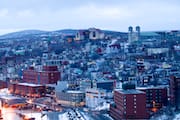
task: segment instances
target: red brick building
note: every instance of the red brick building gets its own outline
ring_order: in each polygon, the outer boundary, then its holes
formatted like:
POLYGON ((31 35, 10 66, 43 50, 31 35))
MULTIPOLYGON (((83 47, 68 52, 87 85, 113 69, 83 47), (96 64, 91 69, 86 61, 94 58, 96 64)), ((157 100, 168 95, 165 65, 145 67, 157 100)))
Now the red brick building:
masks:
POLYGON ((41 97, 45 96, 45 92, 46 90, 45 86, 41 85, 26 83, 9 83, 8 88, 9 92, 12 94, 20 95, 21 96, 36 97, 41 97))
POLYGON ((0 80, 0 89, 7 88, 7 82, 2 80, 0 80))
POLYGON ((175 107, 177 109, 175 110, 180 110, 180 75, 173 75, 175 76, 171 76, 170 79, 170 101, 171 105, 175 107))
POLYGON ((149 86, 151 87, 138 87, 137 89, 146 93, 146 107, 151 111, 155 112, 159 109, 162 108, 162 107, 167 105, 167 87, 165 86, 155 86, 157 87, 153 86, 149 86))
POLYGON ((114 93, 114 101, 115 103, 110 105, 110 114, 115 120, 128 119, 147 119, 149 116, 146 109, 146 94, 143 92, 138 90, 132 89, 130 90, 115 90, 114 93))
POLYGON ((44 84, 42 85, 48 84, 52 84, 57 83, 58 80, 60 80, 60 72, 58 70, 57 66, 43 66, 43 67, 42 71, 35 70, 33 67, 31 67, 27 70, 24 70, 23 73, 23 82, 38 84, 44 84))

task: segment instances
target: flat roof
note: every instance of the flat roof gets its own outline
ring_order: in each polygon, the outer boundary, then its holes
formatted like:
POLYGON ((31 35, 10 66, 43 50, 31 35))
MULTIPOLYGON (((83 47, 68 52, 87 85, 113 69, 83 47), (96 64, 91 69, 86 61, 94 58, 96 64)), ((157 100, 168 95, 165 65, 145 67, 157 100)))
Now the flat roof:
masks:
POLYGON ((26 83, 18 83, 18 85, 21 85, 33 87, 37 87, 44 86, 39 84, 26 83))
POLYGON ((79 91, 75 90, 77 91, 69 90, 65 92, 70 93, 75 93, 76 94, 80 93, 84 93, 86 92, 80 91, 79 91))
POLYGON ((134 89, 122 90, 124 89, 120 89, 118 90, 114 90, 117 91, 123 94, 143 94, 144 93, 145 95, 145 92, 138 90, 134 89))
POLYGON ((159 86, 145 86, 141 87, 137 87, 135 88, 139 90, 150 89, 161 89, 169 87, 166 85, 161 85, 159 86))
POLYGON ((21 99, 22 99, 22 98, 9 95, 4 96, 6 95, 2 96, 0 96, 0 99, 8 100, 21 99))
POLYGON ((111 83, 115 81, 113 80, 100 80, 95 83, 111 83))

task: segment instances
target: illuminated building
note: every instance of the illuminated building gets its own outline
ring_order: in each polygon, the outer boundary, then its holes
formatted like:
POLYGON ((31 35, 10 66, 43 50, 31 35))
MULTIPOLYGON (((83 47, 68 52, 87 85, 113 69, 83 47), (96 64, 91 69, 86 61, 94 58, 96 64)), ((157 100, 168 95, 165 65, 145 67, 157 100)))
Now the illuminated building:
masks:
POLYGON ((45 96, 46 89, 45 86, 36 84, 26 83, 9 83, 8 88, 8 89, 11 94, 21 95, 20 96, 35 97, 41 97, 45 96))
POLYGON ((36 70, 32 67, 31 66, 28 70, 24 70, 23 73, 23 82, 38 84, 44 84, 42 85, 48 84, 52 84, 57 83, 58 80, 60 80, 60 72, 58 70, 57 66, 43 66, 43 69, 41 70, 36 70))
POLYGON ((154 112, 155 112, 164 106, 168 105, 167 104, 167 87, 165 86, 151 86, 149 87, 138 87, 137 89, 146 93, 146 107, 150 110, 154 112))

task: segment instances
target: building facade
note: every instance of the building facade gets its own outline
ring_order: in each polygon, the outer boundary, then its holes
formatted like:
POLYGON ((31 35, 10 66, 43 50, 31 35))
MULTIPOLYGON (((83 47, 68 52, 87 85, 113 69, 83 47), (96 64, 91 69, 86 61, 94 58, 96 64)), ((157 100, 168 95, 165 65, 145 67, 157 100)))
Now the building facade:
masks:
POLYGON ((131 25, 128 29, 128 42, 131 43, 131 42, 140 40, 140 27, 138 26, 136 26, 136 31, 133 31, 133 27, 131 25))
POLYGON ((95 108, 99 105, 103 103, 105 100, 106 95, 106 91, 102 89, 90 88, 88 89, 86 89, 86 106, 90 108, 95 108))
POLYGON ((60 91, 62 92, 58 92, 54 93, 56 94, 56 101, 57 103, 62 105, 63 106, 77 107, 84 106, 85 104, 85 93, 81 91, 60 91))
POLYGON ((0 81, 0 89, 7 88, 7 81, 1 80, 0 81))
POLYGON ((45 86, 41 85, 26 83, 9 83, 8 88, 9 92, 12 94, 14 94, 22 96, 33 97, 33 98, 38 97, 42 97, 46 95, 46 90, 45 86))
POLYGON ((104 39, 104 33, 99 29, 94 28, 90 28, 86 30, 79 30, 76 34, 75 39, 76 41, 83 40, 89 40, 87 39, 92 40, 97 40, 104 39))
POLYGON ((104 80, 100 81, 97 81, 93 82, 93 87, 96 88, 104 89, 108 91, 113 91, 113 90, 115 87, 115 81, 113 80, 104 80))
POLYGON ((151 111, 155 112, 164 106, 167 106, 167 87, 165 86, 153 86, 151 87, 138 87, 137 89, 146 93, 146 107, 151 111))
POLYGON ((23 73, 23 82, 38 84, 44 84, 42 85, 49 84, 53 84, 57 83, 58 80, 60 80, 60 72, 58 70, 57 66, 43 66, 43 69, 41 70, 36 70, 32 67, 31 66, 28 70, 24 70, 23 73))
POLYGON ((129 90, 115 90, 114 93, 114 104, 111 104, 110 107, 110 113, 111 117, 115 119, 115 120, 128 119, 146 119, 148 118, 148 114, 146 108, 146 96, 145 92, 139 91, 140 90, 131 89, 129 90))
POLYGON ((177 109, 175 110, 180 110, 180 75, 173 75, 172 77, 171 75, 170 82, 170 99, 171 105, 175 107, 177 109))

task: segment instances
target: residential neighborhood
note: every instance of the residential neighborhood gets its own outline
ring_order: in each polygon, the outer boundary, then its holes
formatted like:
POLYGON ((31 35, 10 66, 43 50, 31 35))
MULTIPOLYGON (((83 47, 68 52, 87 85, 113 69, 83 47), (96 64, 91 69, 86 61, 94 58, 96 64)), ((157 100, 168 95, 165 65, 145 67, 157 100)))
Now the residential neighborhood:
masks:
POLYGON ((9 109, 13 110, 13 115, 18 116, 19 120, 23 120, 40 119, 44 120, 48 119, 53 120, 57 120, 64 115, 69 120, 97 120, 144 119, 154 119, 160 117, 166 113, 166 118, 173 119, 180 109, 180 68, 180 56, 179 52, 180 44, 180 31, 173 30, 169 31, 164 31, 144 32, 140 26, 132 27, 130 25, 126 32, 105 31, 98 28, 93 28, 74 30, 46 32, 42 32, 34 34, 25 35, 17 36, 21 33, 16 33, 16 37, 11 37, 11 35, 0 37, 0 87, 1 115, 2 119, 6 120, 5 115, 9 109))

